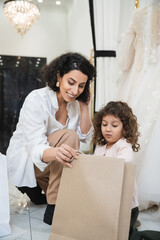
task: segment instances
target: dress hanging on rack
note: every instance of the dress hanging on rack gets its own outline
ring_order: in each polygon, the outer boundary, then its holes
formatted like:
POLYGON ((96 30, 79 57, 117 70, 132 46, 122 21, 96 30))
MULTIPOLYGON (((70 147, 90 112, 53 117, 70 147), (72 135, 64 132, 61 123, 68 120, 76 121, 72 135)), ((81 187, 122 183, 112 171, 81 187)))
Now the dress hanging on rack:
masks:
POLYGON ((118 100, 126 101, 132 108, 134 113, 137 117, 139 125, 139 130, 141 134, 139 141, 142 149, 137 153, 135 153, 135 162, 137 166, 137 182, 139 190, 139 195, 140 209, 147 208, 150 202, 159 203, 160 201, 160 147, 159 149, 155 147, 158 142, 158 137, 160 137, 160 128, 156 130, 156 126, 160 125, 160 116, 159 118, 160 110, 160 6, 159 1, 152 1, 152 3, 144 7, 135 10, 129 28, 120 45, 118 52, 118 59, 120 70, 117 95, 118 100), (156 149, 156 153, 153 158, 153 149, 156 149), (150 178, 150 182, 146 181, 150 178), (155 188, 158 184, 159 186, 155 188))

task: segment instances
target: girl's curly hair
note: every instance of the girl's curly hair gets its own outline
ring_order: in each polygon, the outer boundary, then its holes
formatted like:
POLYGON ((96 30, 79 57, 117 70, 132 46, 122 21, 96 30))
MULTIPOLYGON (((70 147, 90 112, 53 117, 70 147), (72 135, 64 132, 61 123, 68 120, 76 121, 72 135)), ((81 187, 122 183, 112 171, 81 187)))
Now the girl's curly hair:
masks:
POLYGON ((137 118, 133 113, 131 108, 129 107, 127 103, 119 101, 111 101, 104 107, 94 115, 93 121, 94 131, 93 139, 93 143, 100 145, 105 145, 107 142, 103 136, 101 130, 102 119, 107 115, 114 115, 112 116, 117 117, 122 121, 123 127, 123 132, 124 132, 123 136, 132 146, 133 151, 138 152, 140 146, 138 143, 138 138, 140 134, 138 131, 138 127, 137 118))
POLYGON ((41 71, 42 77, 46 83, 52 90, 56 92, 60 90, 59 89, 56 85, 57 81, 57 74, 59 74, 61 78, 62 76, 73 70, 78 70, 82 72, 84 74, 88 76, 88 79, 83 92, 82 93, 77 99, 86 103, 90 97, 89 85, 90 83, 96 75, 96 71, 94 66, 83 56, 81 54, 77 53, 68 52, 59 56, 53 60, 47 65, 43 67, 41 71))

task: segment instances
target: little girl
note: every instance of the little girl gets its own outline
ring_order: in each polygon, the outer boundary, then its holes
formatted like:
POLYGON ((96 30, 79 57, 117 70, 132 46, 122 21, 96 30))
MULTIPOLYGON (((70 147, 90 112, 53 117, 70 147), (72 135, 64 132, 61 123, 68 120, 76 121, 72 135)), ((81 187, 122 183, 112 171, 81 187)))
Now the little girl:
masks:
MULTIPOLYGON (((93 141, 96 146, 94 154, 97 155, 109 157, 123 158, 127 162, 133 162, 133 151, 137 153, 140 147, 137 141, 139 136, 137 119, 133 113, 131 108, 125 102, 117 101, 112 101, 108 103, 108 104, 95 114, 93 121, 94 130, 93 141)), ((129 240, 133 231, 133 227, 137 219, 139 213, 136 187, 136 183, 135 186, 133 197, 131 217, 130 225, 129 240)))

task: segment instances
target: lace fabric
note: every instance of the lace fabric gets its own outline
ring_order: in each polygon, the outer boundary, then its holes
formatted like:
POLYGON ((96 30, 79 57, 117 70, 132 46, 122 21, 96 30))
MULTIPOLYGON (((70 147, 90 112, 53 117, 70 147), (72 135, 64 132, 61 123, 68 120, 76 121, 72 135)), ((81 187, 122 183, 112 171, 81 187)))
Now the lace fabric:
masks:
POLYGON ((139 8, 149 6, 152 4, 160 5, 160 1, 158 0, 140 0, 139 3, 139 8))
POLYGON ((142 29, 144 48, 144 55, 143 69, 146 71, 149 65, 150 64, 154 63, 157 61, 156 54, 156 49, 159 44, 160 46, 160 6, 158 6, 154 4, 151 5, 142 10, 142 16, 144 13, 144 18, 142 22, 143 24, 142 29))
POLYGON ((139 130, 141 134, 139 141, 141 148, 139 152, 135 154, 135 162, 137 166, 137 182, 140 196, 139 200, 141 209, 146 208, 150 201, 160 203, 156 200, 160 198, 160 183, 159 164, 160 154, 159 147, 156 148, 156 154, 154 154, 154 158, 152 158, 153 154, 151 149, 155 149, 154 145, 158 144, 158 140, 160 135, 160 128, 158 132, 157 129, 153 131, 156 126, 160 125, 160 117, 158 118, 160 114, 160 78, 159 80, 160 72, 160 8, 159 1, 157 5, 155 0, 152 4, 136 10, 135 11, 131 20, 128 30, 123 39, 118 50, 118 61, 121 72, 117 90, 117 98, 128 103, 137 117, 139 125, 139 130), (154 173, 149 176, 149 172, 154 173), (150 182, 146 180, 150 178, 150 182))
POLYGON ((150 5, 150 6, 138 9, 134 12, 129 28, 122 41, 118 50, 118 59, 121 72, 129 70, 133 63, 133 60, 136 64, 136 67, 137 71, 141 70, 143 67, 143 70, 147 70, 148 65, 157 61, 156 54, 156 49, 159 44, 160 46, 160 6, 155 4, 150 5), (136 55, 135 53, 136 50, 136 55))

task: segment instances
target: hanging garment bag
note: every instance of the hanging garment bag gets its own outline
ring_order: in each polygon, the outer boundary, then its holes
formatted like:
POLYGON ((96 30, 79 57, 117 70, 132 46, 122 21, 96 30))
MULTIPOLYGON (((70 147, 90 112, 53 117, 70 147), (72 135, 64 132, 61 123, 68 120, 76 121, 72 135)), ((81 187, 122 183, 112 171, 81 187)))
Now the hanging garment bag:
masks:
POLYGON ((54 216, 49 240, 127 240, 128 236, 132 203, 134 185, 135 175, 135 165, 131 164, 126 164, 123 159, 110 158, 92 155, 80 154, 77 159, 72 162, 73 167, 72 169, 64 167, 58 194, 54 216))

